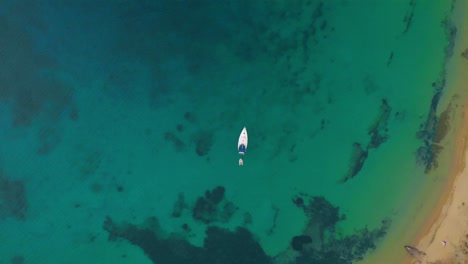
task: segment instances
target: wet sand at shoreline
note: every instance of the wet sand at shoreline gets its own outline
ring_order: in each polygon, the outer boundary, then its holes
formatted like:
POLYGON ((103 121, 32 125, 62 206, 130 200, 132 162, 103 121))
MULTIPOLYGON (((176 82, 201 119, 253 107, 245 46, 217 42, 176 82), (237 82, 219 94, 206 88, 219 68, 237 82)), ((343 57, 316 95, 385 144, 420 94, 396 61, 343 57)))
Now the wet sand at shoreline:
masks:
POLYGON ((462 17, 462 13, 466 6, 466 1, 457 3, 456 9, 458 14, 456 23, 458 27, 458 38, 455 50, 454 56, 448 66, 449 82, 450 89, 459 97, 460 109, 454 113, 453 120, 456 120, 452 127, 457 127, 455 149, 450 170, 450 175, 445 189, 431 215, 421 229, 414 245, 420 250, 427 254, 421 257, 408 257, 403 263, 432 263, 449 264, 468 263, 468 169, 466 165, 468 162, 467 148, 468 130, 468 77, 466 73, 468 70, 468 59, 461 55, 468 47, 468 31, 466 25, 468 25, 468 19, 462 17))
POLYGON ((462 113, 463 117, 462 124, 460 128, 459 136, 457 140, 457 149, 454 158, 452 170, 454 176, 448 185, 447 189, 442 196, 439 205, 435 208, 432 216, 428 219, 428 223, 423 228, 416 247, 427 254, 421 258, 413 257, 408 257, 405 263, 455 263, 468 263, 468 192, 466 189, 468 186, 468 170, 466 166, 468 160, 466 141, 468 137, 468 117, 467 112, 468 108, 465 101, 465 106, 462 113), (444 247, 444 240, 446 244, 444 247))

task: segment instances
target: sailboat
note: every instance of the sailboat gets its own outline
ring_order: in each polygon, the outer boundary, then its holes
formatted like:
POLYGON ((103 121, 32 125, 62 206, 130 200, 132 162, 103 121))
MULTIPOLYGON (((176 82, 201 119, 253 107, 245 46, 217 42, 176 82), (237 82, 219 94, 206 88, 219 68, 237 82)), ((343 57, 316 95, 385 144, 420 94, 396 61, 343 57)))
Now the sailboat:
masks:
MULTIPOLYGON (((247 149, 248 143, 248 136, 247 132, 246 127, 244 127, 240 134, 238 142, 238 153, 242 155, 244 155, 247 149)), ((239 160, 239 164, 240 166, 243 165, 243 161, 241 157, 239 160)))
POLYGON ((238 150, 239 154, 244 155, 247 149, 248 141, 248 136, 246 128, 244 127, 240 134, 238 142, 238 150))

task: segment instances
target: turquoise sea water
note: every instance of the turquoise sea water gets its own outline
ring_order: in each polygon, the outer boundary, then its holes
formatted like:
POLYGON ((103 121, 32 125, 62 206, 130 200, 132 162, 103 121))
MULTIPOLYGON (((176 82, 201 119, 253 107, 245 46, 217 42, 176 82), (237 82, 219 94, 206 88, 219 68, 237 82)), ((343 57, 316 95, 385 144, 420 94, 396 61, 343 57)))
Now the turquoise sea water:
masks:
POLYGON ((392 229, 395 222, 404 222, 412 200, 435 160, 433 148, 438 120, 435 116, 445 80, 444 65, 450 56, 456 36, 456 26, 451 24, 452 1, 313 1, 193 1, 47 1, 3 1, 0 7, 0 143, 0 255, 4 263, 352 263, 372 252, 392 229), (248 129, 249 143, 243 166, 238 166, 237 140, 244 125, 248 129))

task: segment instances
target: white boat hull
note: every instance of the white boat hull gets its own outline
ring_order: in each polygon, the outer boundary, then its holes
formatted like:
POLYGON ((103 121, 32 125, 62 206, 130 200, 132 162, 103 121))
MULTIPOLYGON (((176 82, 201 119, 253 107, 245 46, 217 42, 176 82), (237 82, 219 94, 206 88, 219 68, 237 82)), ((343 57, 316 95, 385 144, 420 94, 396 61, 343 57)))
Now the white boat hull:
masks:
POLYGON ((248 144, 248 136, 246 128, 244 127, 240 134, 238 142, 238 148, 239 154, 245 154, 248 144))

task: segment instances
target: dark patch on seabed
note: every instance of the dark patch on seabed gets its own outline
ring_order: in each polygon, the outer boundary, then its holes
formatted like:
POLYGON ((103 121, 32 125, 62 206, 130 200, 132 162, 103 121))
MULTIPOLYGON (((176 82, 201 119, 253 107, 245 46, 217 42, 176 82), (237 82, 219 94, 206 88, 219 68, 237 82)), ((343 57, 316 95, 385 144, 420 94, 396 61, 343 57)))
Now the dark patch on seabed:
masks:
POLYGON ((429 110, 425 123, 421 124, 416 136, 421 140, 423 144, 416 152, 416 157, 417 163, 424 167, 425 174, 430 172, 430 171, 438 166, 437 157, 443 149, 443 146, 440 144, 443 138, 448 133, 450 115, 451 109, 455 106, 451 103, 448 108, 439 116, 437 116, 437 111, 446 83, 446 65, 453 55, 457 30, 450 17, 446 17, 442 23, 445 31, 447 42, 444 52, 445 52, 445 59, 442 67, 442 71, 438 80, 432 84, 434 91, 429 110))
POLYGON ((409 5, 408 11, 406 13, 403 20, 405 27, 403 31, 403 34, 406 34, 409 30, 411 26, 413 21, 415 8, 416 4, 416 0, 410 0, 409 5))
POLYGON ((299 237, 294 237, 291 242, 292 249, 298 251, 298 255, 295 259, 295 264, 318 263, 350 264, 362 259, 367 252, 376 248, 376 242, 384 236, 391 224, 390 220, 386 219, 382 221, 380 226, 372 230, 365 228, 359 230, 355 230, 353 234, 346 236, 341 235, 336 232, 337 225, 342 221, 346 220, 346 216, 339 213, 339 207, 334 206, 322 196, 311 196, 300 194, 293 198, 293 203, 303 210, 308 219, 307 225, 303 233, 299 237))
POLYGON ((465 49, 461 54, 462 57, 466 59, 468 59, 468 48, 465 48, 465 49))
POLYGON ((0 219, 3 219, 11 217, 20 220, 25 220, 28 207, 27 198, 24 181, 20 180, 16 180, 10 179, 0 169, 0 219))
POLYGON ((389 105, 386 99, 382 99, 377 118, 375 120, 371 125, 368 130, 368 134, 370 137, 370 141, 364 149, 362 146, 362 144, 355 142, 352 147, 352 152, 350 162, 347 173, 345 175, 339 182, 344 183, 353 178, 361 171, 368 156, 371 149, 375 149, 388 140, 388 123, 390 119, 392 109, 389 105))
MULTIPOLYGON (((187 233, 192 232, 188 223, 182 225, 180 233, 176 232, 165 236, 156 218, 152 217, 145 222, 139 225, 127 223, 117 224, 108 216, 103 224, 103 229, 108 232, 110 241, 124 239, 141 248, 151 261, 156 264, 214 263, 233 264, 293 264, 318 263, 349 264, 362 259, 367 252, 375 248, 375 243, 385 235, 390 225, 390 220, 384 220, 377 229, 370 230, 366 228, 356 231, 352 234, 344 237, 336 232, 337 225, 346 219, 345 215, 340 213, 339 208, 334 206, 322 196, 311 196, 304 194, 300 194, 292 198, 292 202, 303 211, 308 220, 302 233, 290 238, 290 247, 273 257, 266 254, 251 232, 245 227, 238 227, 232 230, 219 227, 212 221, 200 221, 205 227, 206 236, 202 247, 192 245, 185 238, 187 233)), ((221 185, 208 191, 196 201, 203 199, 204 206, 195 206, 194 210, 200 210, 205 214, 211 214, 216 211, 215 207, 223 202, 225 189, 221 185), (205 206, 207 202, 210 206, 205 206)), ((179 217, 187 207, 182 194, 178 196, 173 216, 179 217)), ((193 221, 199 221, 198 216, 192 213, 193 221)))
POLYGON ((60 141, 58 122, 65 112, 70 120, 76 120, 78 116, 78 110, 73 99, 73 87, 53 73, 60 68, 59 63, 53 58, 37 51, 32 36, 19 19, 12 15, 0 15, 0 45, 1 49, 0 56, 1 65, 0 70, 0 103, 10 102, 13 118, 12 123, 13 127, 29 127, 35 118, 41 115, 41 123, 37 138, 40 144, 37 150, 37 154, 47 154, 57 146, 60 141))

